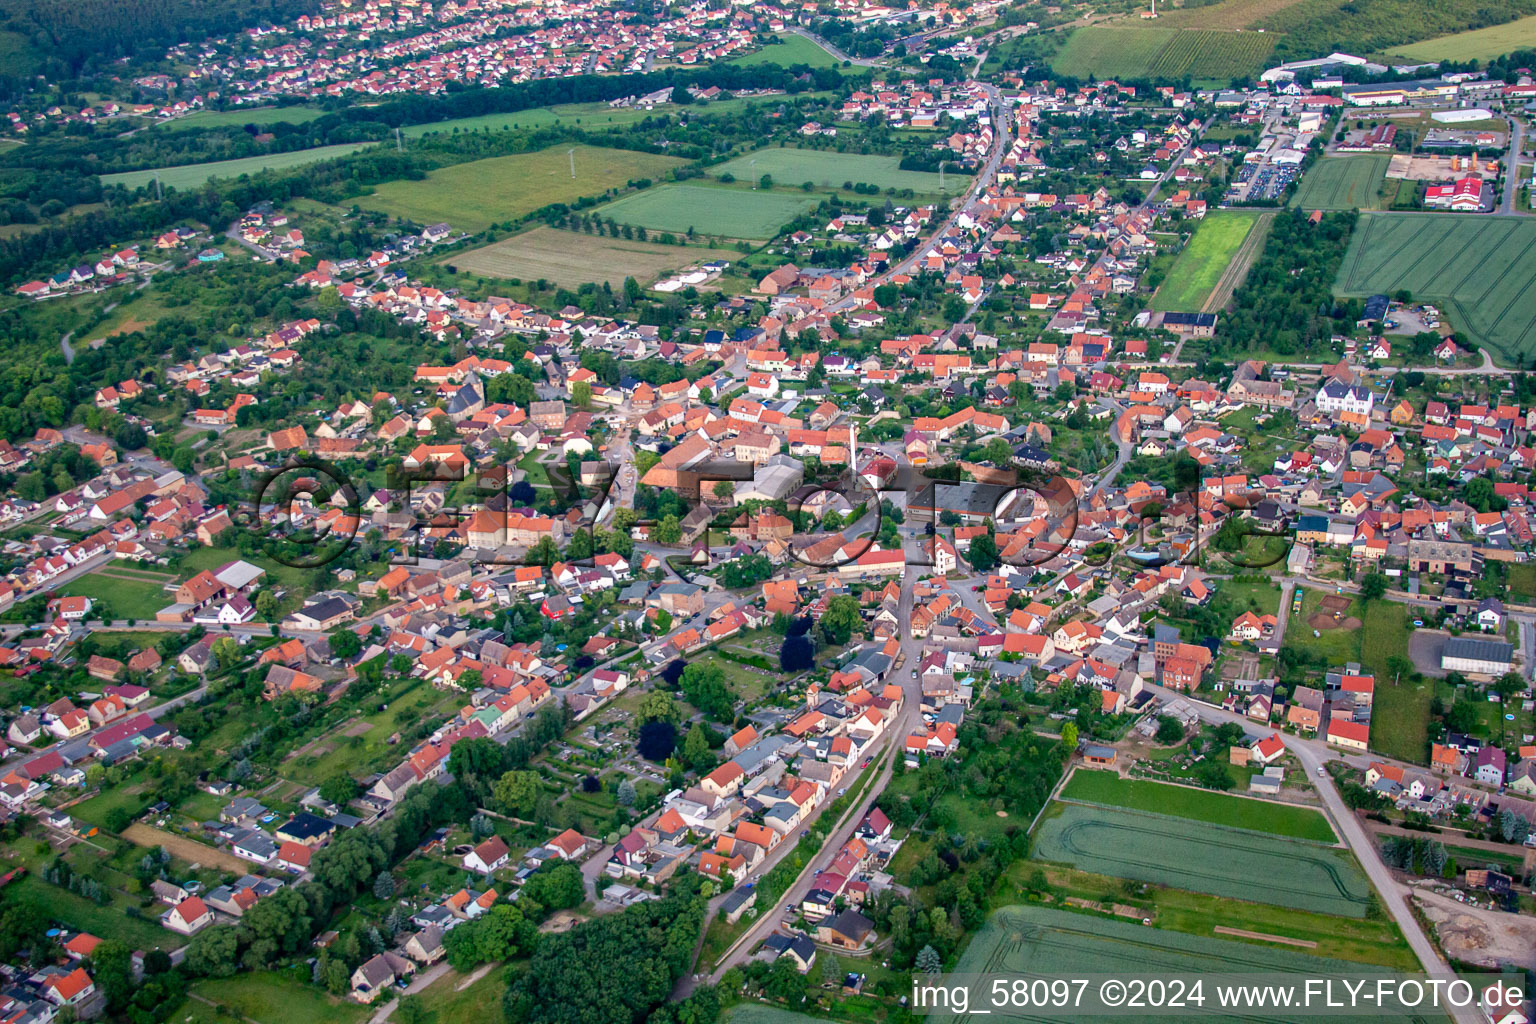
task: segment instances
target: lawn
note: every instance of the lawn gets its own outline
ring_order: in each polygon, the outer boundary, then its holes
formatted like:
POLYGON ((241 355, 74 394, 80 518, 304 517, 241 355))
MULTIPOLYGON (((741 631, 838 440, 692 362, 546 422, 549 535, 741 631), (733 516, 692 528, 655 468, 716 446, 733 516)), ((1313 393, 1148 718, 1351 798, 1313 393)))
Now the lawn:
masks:
POLYGON ((1419 61, 1452 61, 1463 62, 1493 58, 1521 49, 1536 47, 1536 16, 1530 16, 1502 24, 1446 35, 1393 48, 1392 55, 1419 61))
POLYGON ((166 121, 155 121, 155 126, 174 130, 213 128, 234 126, 241 127, 250 124, 265 126, 284 122, 295 125, 304 124, 321 116, 325 112, 317 108, 300 105, 285 107, 272 106, 244 107, 225 111, 211 110, 202 110, 166 121))
MULTIPOLYGON (((743 181, 756 182, 765 174, 770 175, 778 186, 796 186, 808 181, 816 186, 838 188, 848 183, 876 185, 881 188, 911 189, 919 193, 940 193, 940 175, 934 172, 901 170, 899 156, 851 153, 786 146, 765 148, 751 152, 711 169, 717 175, 728 173, 743 181)), ((963 192, 970 184, 970 176, 947 172, 943 179, 943 192, 953 194, 963 192)))
POLYGON ((1257 212, 1241 211, 1216 211, 1204 218, 1199 224, 1185 249, 1181 252, 1152 301, 1153 308, 1165 311, 1199 312, 1261 215, 1257 212))
POLYGON ((1124 779, 1110 772, 1079 770, 1074 773, 1060 796, 1064 799, 1079 800, 1133 810, 1152 812, 1215 824, 1325 843, 1335 843, 1336 837, 1324 814, 1312 809, 1143 780, 1124 779))
POLYGON ((303 965, 286 971, 265 971, 239 974, 225 979, 203 979, 192 986, 191 993, 222 1005, 260 1024, 313 1024, 318 1021, 348 1024, 365 1020, 373 1011, 364 1006, 331 996, 307 981, 309 967, 303 965), (301 968, 305 977, 301 980, 298 973, 301 968))
POLYGON ((641 179, 655 179, 685 162, 677 158, 626 150, 586 146, 555 146, 541 151, 478 160, 441 168, 416 181, 391 181, 378 186, 372 194, 358 200, 358 205, 424 224, 446 222, 458 229, 478 232, 493 223, 510 220, 554 203, 568 203, 585 196, 598 196, 641 179), (575 177, 570 173, 574 157, 575 177))
MULTIPOLYGON (((214 162, 166 167, 157 171, 163 187, 184 189, 195 188, 214 178, 232 178, 265 170, 279 170, 340 157, 375 144, 370 142, 335 145, 214 162)), ((154 169, 100 175, 103 185, 121 185, 132 190, 154 182, 157 173, 154 169)))
MULTIPOLYGON (((727 63, 743 66, 774 64, 786 67, 804 64, 814 68, 829 67, 840 67, 842 63, 816 43, 799 35, 786 33, 775 36, 777 41, 751 52, 730 59, 727 63)), ((847 74, 863 74, 866 69, 854 66, 843 70, 847 74)))
MULTIPOLYGON (((1326 591, 1303 587, 1303 604, 1300 613, 1289 616, 1284 642, 1288 646, 1316 650, 1326 659, 1329 667, 1338 668, 1349 662, 1360 662, 1365 671, 1377 675, 1379 701, 1382 680, 1391 676, 1388 660, 1395 656, 1406 659, 1410 621, 1404 605, 1383 601, 1374 602, 1368 607, 1357 598, 1352 600, 1345 614, 1346 623, 1340 628, 1315 630, 1321 635, 1313 637, 1314 628, 1308 621, 1320 608, 1326 591), (1349 618, 1360 619, 1360 628, 1346 628, 1349 618)), ((1373 724, 1372 747, 1376 747, 1378 722, 1373 724)))
POLYGON ((1328 157, 1319 161, 1305 173, 1291 202, 1292 206, 1307 210, 1332 211, 1354 209, 1381 209, 1380 191, 1391 157, 1386 152, 1328 157))
POLYGON ((625 197, 596 211, 600 216, 650 229, 681 234, 692 228, 695 232, 713 236, 759 240, 773 237, 788 221, 815 208, 821 197, 800 192, 751 190, 744 188, 715 187, 687 184, 669 184, 625 197))
POLYGON ((138 574, 121 570, 113 563, 64 584, 58 591, 63 595, 90 597, 100 608, 94 608, 88 617, 92 619, 101 618, 151 620, 159 610, 174 602, 174 595, 163 590, 163 582, 170 582, 173 578, 167 575, 158 582, 147 574, 138 574))
POLYGON ((1056 804, 1042 818, 1035 834, 1034 859, 1066 864, 1086 871, 1234 899, 1356 918, 1364 917, 1373 897, 1370 885, 1348 851, 1268 834, 1162 815, 1075 804, 1056 804))
POLYGON ((402 752, 387 742, 390 736, 435 710, 450 703, 450 698, 419 680, 412 680, 379 697, 378 703, 388 703, 388 708, 350 721, 303 748, 304 754, 295 753, 282 768, 284 776, 309 785, 319 785, 327 779, 343 772, 359 776, 370 770, 383 768, 386 761, 397 762, 402 752))
POLYGON ((1057 73, 1077 77, 1162 79, 1172 81, 1192 76, 1212 80, 1239 78, 1257 74, 1274 49, 1274 38, 1266 34, 1163 27, 1114 27, 1095 25, 1076 29, 1050 64, 1057 73))
POLYGON ((185 944, 185 939, 160 927, 158 920, 159 907, 142 911, 143 916, 134 917, 127 914, 128 897, 117 895, 122 903, 99 904, 68 890, 51 884, 31 873, 7 885, 8 899, 36 904, 49 919, 73 929, 83 930, 99 936, 115 938, 133 944, 135 948, 173 950, 185 944))
POLYGON ((456 988, 466 980, 464 975, 451 971, 428 987, 420 995, 421 1006, 426 1012, 423 1024, 454 1024, 465 1021, 488 1021, 500 1018, 502 998, 507 988, 507 967, 495 966, 483 977, 461 991, 456 988))
POLYGON ((151 796, 143 792, 143 787, 135 780, 104 789, 96 795, 70 807, 70 814, 82 820, 104 827, 107 815, 113 810, 124 810, 131 816, 140 812, 154 802, 151 796))
POLYGON ((622 126, 656 116, 661 112, 640 108, 610 107, 606 102, 533 108, 513 112, 487 114, 405 126, 401 128, 402 137, 411 139, 434 133, 516 130, 543 127, 559 124, 578 124, 584 127, 607 126, 622 126))
POLYGON ((1510 363, 1536 352, 1536 221, 1526 217, 1464 216, 1424 213, 1369 212, 1361 215, 1333 288, 1336 294, 1353 297, 1408 290, 1416 301, 1431 301, 1442 307, 1453 327, 1492 350, 1494 355, 1510 363))
POLYGON ((578 233, 542 226, 476 249, 451 254, 443 258, 459 270, 487 277, 531 281, 544 279, 572 290, 587 282, 605 283, 617 289, 627 276, 647 285, 666 273, 703 261, 719 259, 731 262, 741 259, 741 254, 732 250, 684 247, 578 233))

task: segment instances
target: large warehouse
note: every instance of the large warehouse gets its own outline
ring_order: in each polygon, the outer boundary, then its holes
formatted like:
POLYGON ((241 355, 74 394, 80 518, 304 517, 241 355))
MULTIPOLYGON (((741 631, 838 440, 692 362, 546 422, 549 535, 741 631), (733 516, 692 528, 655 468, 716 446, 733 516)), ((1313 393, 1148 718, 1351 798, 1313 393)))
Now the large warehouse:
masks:
POLYGON ((1463 637, 1454 637, 1447 640, 1441 656, 1441 668, 1471 676, 1499 677, 1512 669, 1513 646, 1505 642, 1463 637))

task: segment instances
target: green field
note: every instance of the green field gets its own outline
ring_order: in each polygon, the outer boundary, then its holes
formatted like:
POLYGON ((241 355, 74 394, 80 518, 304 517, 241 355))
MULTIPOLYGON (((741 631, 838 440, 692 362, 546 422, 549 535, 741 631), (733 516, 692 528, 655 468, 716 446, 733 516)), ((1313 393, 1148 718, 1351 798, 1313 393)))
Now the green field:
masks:
POLYGON ((200 110, 184 116, 165 121, 154 121, 155 126, 173 130, 210 128, 236 126, 242 127, 248 124, 263 126, 285 122, 296 125, 303 124, 322 116, 325 112, 317 108, 299 105, 286 107, 268 106, 239 108, 225 111, 211 110, 200 110))
POLYGON ((1258 74, 1274 47, 1274 37, 1265 34, 1156 27, 1114 27, 1094 25, 1075 30, 1050 64, 1056 73, 1082 78, 1149 78, 1174 80, 1192 76, 1205 80, 1234 79, 1258 74))
POLYGON ((1347 851, 1312 843, 1161 815, 1060 803, 1043 817, 1037 830, 1034 857, 1039 860, 1068 864, 1086 871, 1230 898, 1356 918, 1364 916, 1372 898, 1367 880, 1347 851))
MULTIPOLYGON (((1058 978, 1097 974, 1150 976, 1295 973, 1317 977, 1375 973, 1378 969, 1279 947, 1254 945, 1230 939, 1163 931, 1132 922, 1035 906, 1006 906, 995 912, 962 954, 955 973, 1021 976, 1027 978, 1058 978)), ((1042 1015, 1012 1011, 1006 1019, 1046 1022, 1090 1019, 1080 1015, 1042 1015)), ((1200 1020, 1280 1021, 1288 1018, 1268 1013, 1236 1018, 1200 1013, 1200 1020)), ((788 1018, 731 1017, 731 1024, 788 1024, 788 1018)), ((929 1020, 956 1020, 960 1018, 938 1014, 929 1020)))
MULTIPOLYGON (((770 175, 777 185, 799 185, 807 181, 817 186, 837 188, 849 182, 871 184, 884 188, 911 189, 916 192, 940 193, 940 175, 933 172, 901 170, 899 157, 887 155, 868 155, 792 147, 778 147, 754 151, 711 169, 716 175, 728 173, 743 181, 756 182, 765 174, 770 175)), ((963 192, 971 183, 968 175, 945 172, 942 191, 949 193, 963 192)))
POLYGON ((136 900, 113 889, 114 903, 101 904, 43 880, 37 874, 29 874, 7 885, 8 900, 35 905, 49 919, 72 929, 87 931, 98 936, 115 938, 145 950, 157 948, 169 951, 184 945, 187 939, 161 928, 156 917, 150 917, 147 911, 135 918, 124 912, 128 905, 138 909, 136 900))
POLYGON ((451 253, 441 261, 453 264, 460 271, 494 278, 528 280, 545 279, 571 289, 587 282, 606 283, 613 287, 622 286, 625 277, 633 277, 643 285, 651 283, 664 272, 674 271, 697 262, 718 259, 735 263, 742 255, 732 250, 667 245, 588 234, 541 226, 476 249, 451 253))
MULTIPOLYGON (((214 178, 230 178, 262 171, 286 169, 343 156, 374 144, 366 142, 343 144, 222 161, 166 167, 157 171, 163 187, 184 189, 197 187, 214 178)), ((103 185, 121 185, 131 190, 154 182, 157 172, 152 169, 100 175, 103 185)))
POLYGON ((102 604, 101 608, 94 607, 88 617, 93 620, 102 617, 103 609, 112 619, 127 619, 152 620, 159 610, 174 602, 174 595, 163 590, 163 584, 173 579, 168 575, 160 576, 126 568, 114 563, 80 577, 60 587, 58 593, 62 595, 90 597, 93 602, 102 604))
POLYGON ((1390 162, 1390 154, 1374 153, 1331 157, 1320 160, 1305 173, 1291 202, 1292 206, 1308 210, 1380 209, 1380 189, 1390 162))
POLYGON ((1060 795, 1064 799, 1079 800, 1132 810, 1151 812, 1215 824, 1330 844, 1336 841, 1334 831, 1321 812, 1303 807, 1216 793, 1144 780, 1126 779, 1107 771, 1078 770, 1060 795))
MULTIPOLYGON (((775 64, 785 67, 804 64, 814 68, 841 66, 841 62, 816 43, 799 35, 786 33, 776 36, 779 42, 765 46, 746 54, 732 58, 728 63, 744 66, 775 64)), ((865 69, 852 66, 844 71, 850 74, 862 74, 865 69)))
POLYGON ((378 186, 372 195, 357 200, 361 206, 425 224, 445 221, 457 229, 479 231, 494 223, 518 217, 553 203, 570 202, 584 196, 599 195, 638 179, 655 179, 685 162, 677 158, 632 151, 586 146, 574 146, 575 177, 571 177, 571 147, 557 146, 537 152, 490 158, 441 168, 416 181, 393 181, 378 186))
POLYGON ((192 994, 229 1008, 237 1018, 242 1016, 262 1024, 311 1024, 321 1021, 349 1024, 367 1019, 373 1011, 356 1003, 331 996, 308 981, 308 968, 301 964, 305 971, 301 980, 297 970, 242 973, 229 978, 200 980, 191 989, 192 994))
POLYGON ((819 201, 819 196, 800 192, 751 190, 744 188, 711 187, 686 184, 670 184, 625 197, 596 211, 600 216, 654 230, 682 233, 691 228, 701 234, 758 240, 771 238, 790 220, 815 208, 819 201))
POLYGON ((1515 362, 1536 351, 1536 221, 1531 218, 1421 213, 1364 213, 1354 231, 1333 290, 1340 295, 1359 296, 1408 290, 1416 301, 1432 301, 1444 309, 1452 326, 1491 350, 1505 362, 1515 362))
POLYGON ((1166 311, 1199 312, 1262 214, 1246 211, 1217 211, 1207 215, 1199 224, 1189 242, 1179 256, 1151 302, 1154 309, 1166 311))
POLYGON ((1506 23, 1429 39, 1394 48, 1389 52, 1393 55, 1420 61, 1459 61, 1484 60, 1510 53, 1516 50, 1536 47, 1536 16, 1529 16, 1506 23))

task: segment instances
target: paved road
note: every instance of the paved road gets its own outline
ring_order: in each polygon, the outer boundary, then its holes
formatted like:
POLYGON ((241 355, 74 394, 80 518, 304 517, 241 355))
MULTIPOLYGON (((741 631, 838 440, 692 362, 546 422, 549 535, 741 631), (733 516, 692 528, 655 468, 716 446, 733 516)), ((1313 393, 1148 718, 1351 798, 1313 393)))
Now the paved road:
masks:
MULTIPOLYGON (((1352 850, 1381 896, 1384 906, 1396 921, 1426 974, 1445 976, 1452 973, 1413 914, 1401 886, 1381 859, 1375 842, 1344 803, 1331 777, 1321 768, 1327 760, 1344 760, 1321 741, 1276 732, 1288 750, 1297 757, 1322 798, 1325 807, 1341 837, 1352 850)), ((1195 707, 1203 720, 1217 724, 1234 723, 1250 729, 1254 723, 1242 715, 1194 700, 1187 695, 1153 684, 1147 688, 1164 698, 1182 698, 1195 707)), ((1450 1014, 1457 1024, 1486 1024, 1479 1012, 1471 1009, 1450 1014)))
POLYGON ((1523 142, 1523 124, 1518 118, 1510 117, 1511 134, 1510 145, 1506 159, 1504 192, 1502 200, 1496 212, 1503 214, 1516 214, 1516 197, 1518 192, 1519 174, 1519 159, 1523 142))
MULTIPOLYGON (((783 905, 799 905, 809 891, 816 873, 825 868, 848 840, 888 783, 895 757, 901 756, 901 744, 905 736, 915 730, 920 720, 921 689, 914 672, 922 653, 922 640, 910 637, 910 631, 904 631, 900 643, 904 658, 894 677, 904 689, 902 709, 888 727, 878 749, 865 756, 886 759, 856 805, 849 808, 830 832, 826 842, 774 904, 757 906, 759 917, 719 962, 717 967, 708 977, 708 983, 716 985, 726 970, 747 960, 751 951, 779 928, 785 917, 783 905)), ((914 600, 913 585, 921 569, 908 565, 902 581, 899 622, 909 623, 914 600)), ((681 980, 673 997, 685 997, 700 979, 690 975, 681 980)), ((773 863, 793 849, 793 842, 785 842, 775 852, 773 863)), ((850 790, 858 785, 858 776, 851 774, 844 780, 850 790)), ((712 916, 720 899, 716 897, 710 910, 712 916)), ((769 869, 766 863, 758 879, 769 869)), ((910 543, 921 544, 919 537, 910 543)))
MULTIPOLYGON (((992 109, 993 146, 986 161, 960 202, 928 236, 919 241, 908 256, 865 284, 869 288, 878 287, 895 276, 908 273, 925 255, 930 246, 952 226, 961 213, 968 211, 995 179, 998 168, 1011 140, 1011 124, 1009 110, 995 87, 985 83, 977 83, 985 91, 992 109)), ((851 293, 825 309, 830 314, 847 310, 857 303, 851 293)))

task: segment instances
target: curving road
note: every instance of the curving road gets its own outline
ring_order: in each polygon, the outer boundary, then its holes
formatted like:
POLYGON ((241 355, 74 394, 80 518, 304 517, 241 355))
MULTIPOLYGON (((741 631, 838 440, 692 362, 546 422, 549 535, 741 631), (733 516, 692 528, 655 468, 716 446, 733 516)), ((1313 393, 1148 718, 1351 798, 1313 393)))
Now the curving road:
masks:
MULTIPOLYGON (((1276 731, 1288 751, 1296 756, 1322 798, 1326 810, 1340 836, 1353 851, 1427 974, 1439 977, 1449 976, 1453 973, 1415 917, 1401 886, 1381 858, 1376 844, 1355 815, 1344 803, 1331 776, 1322 768, 1326 761, 1340 759, 1324 742, 1276 731)), ((1148 689, 1164 699, 1182 699, 1196 709, 1202 720, 1217 724, 1235 723, 1247 729, 1254 725, 1246 716, 1225 710, 1155 684, 1148 684, 1148 689)), ((1473 1007, 1449 1012, 1456 1024, 1486 1024, 1485 1018, 1473 1007)))

